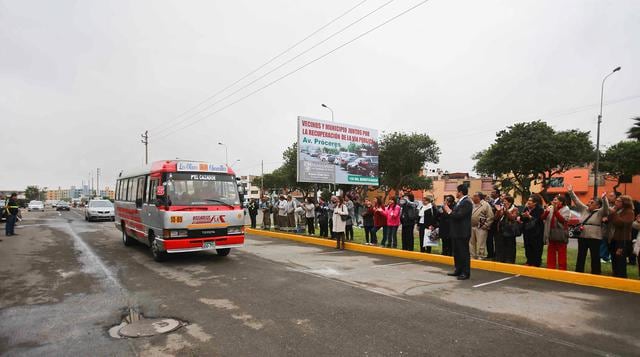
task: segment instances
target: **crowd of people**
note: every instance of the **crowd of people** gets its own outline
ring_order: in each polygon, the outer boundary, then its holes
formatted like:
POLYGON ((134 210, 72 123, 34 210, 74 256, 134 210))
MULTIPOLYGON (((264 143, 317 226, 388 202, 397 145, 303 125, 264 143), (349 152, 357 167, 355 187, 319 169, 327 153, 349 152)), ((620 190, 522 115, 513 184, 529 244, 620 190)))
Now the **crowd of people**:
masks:
MULTIPOLYGON (((539 193, 531 195, 522 207, 515 206, 514 198, 495 189, 487 196, 480 192, 469 195, 465 186, 460 185, 456 196, 445 196, 443 205, 436 205, 432 197, 426 196, 420 201, 415 199, 413 194, 407 193, 400 197, 390 197, 385 203, 381 197, 361 200, 353 194, 333 196, 328 200, 307 198, 303 203, 288 195, 281 195, 276 201, 265 196, 260 202, 252 200, 248 207, 253 229, 257 226, 258 211, 262 212, 264 229, 274 228, 279 230, 316 235, 316 225, 319 229, 318 236, 336 240, 336 248, 344 250, 344 242, 354 240, 354 224, 364 230, 364 244, 398 249, 398 232, 401 249, 411 251, 415 250, 416 236, 420 252, 431 253, 433 246, 441 246, 441 254, 455 257, 459 260, 478 259, 515 264, 517 255, 516 237, 522 236, 527 266, 539 267, 543 265, 544 246, 547 245, 546 268, 568 270, 567 249, 570 237, 577 238, 578 248, 575 271, 584 272, 588 254, 592 274, 602 274, 602 264, 612 264, 613 276, 627 278, 627 264, 640 263, 637 258, 640 248, 638 233, 640 229, 640 212, 630 196, 611 193, 582 202, 569 186, 567 195, 555 195, 548 204, 539 193)), ((464 264, 454 275, 469 275, 468 266, 464 264)))

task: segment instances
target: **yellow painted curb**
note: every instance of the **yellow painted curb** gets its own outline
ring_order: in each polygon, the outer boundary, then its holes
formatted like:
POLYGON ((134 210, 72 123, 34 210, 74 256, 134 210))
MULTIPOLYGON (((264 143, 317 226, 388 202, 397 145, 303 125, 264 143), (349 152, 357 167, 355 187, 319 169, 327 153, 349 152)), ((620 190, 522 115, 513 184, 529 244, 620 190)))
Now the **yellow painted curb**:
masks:
MULTIPOLYGON (((598 275, 526 266, 488 261, 471 260, 471 267, 477 269, 512 274, 553 281, 601 288, 640 294, 640 280, 627 279, 598 275)), ((377 247, 354 243, 345 243, 345 249, 353 251, 430 262, 449 265, 453 265, 453 258, 448 256, 377 247)), ((323 238, 317 238, 295 234, 269 231, 246 228, 245 233, 261 236, 291 240, 309 244, 331 247, 335 247, 335 241, 323 238)))

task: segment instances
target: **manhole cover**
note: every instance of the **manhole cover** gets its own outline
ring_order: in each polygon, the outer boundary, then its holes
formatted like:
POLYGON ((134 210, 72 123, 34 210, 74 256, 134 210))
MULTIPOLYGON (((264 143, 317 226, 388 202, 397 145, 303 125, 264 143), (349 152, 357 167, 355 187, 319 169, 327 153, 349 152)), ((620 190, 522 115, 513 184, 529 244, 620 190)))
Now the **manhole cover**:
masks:
POLYGON ((185 325, 185 323, 176 319, 170 318, 146 318, 139 312, 135 309, 129 309, 126 315, 121 323, 109 329, 109 335, 114 338, 127 338, 148 337, 160 334, 164 334, 176 330, 185 325))
POLYGON ((177 320, 169 318, 165 318, 163 319, 143 319, 124 326, 118 332, 121 336, 128 337, 147 337, 170 332, 175 330, 182 326, 181 322, 177 320))

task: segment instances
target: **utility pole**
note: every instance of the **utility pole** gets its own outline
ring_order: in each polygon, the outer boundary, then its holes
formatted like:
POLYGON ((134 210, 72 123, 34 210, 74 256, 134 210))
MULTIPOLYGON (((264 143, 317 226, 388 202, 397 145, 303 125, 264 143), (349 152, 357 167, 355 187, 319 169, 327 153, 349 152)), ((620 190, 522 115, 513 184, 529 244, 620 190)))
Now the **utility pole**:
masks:
POLYGON ((148 165, 148 131, 144 131, 146 132, 140 136, 142 137, 141 143, 143 143, 145 147, 145 165, 148 165))
POLYGON ((598 180, 599 172, 600 150, 600 128, 602 120, 602 112, 604 92, 604 87, 606 79, 613 74, 622 68, 618 66, 611 72, 604 77, 602 81, 601 90, 601 94, 600 111, 598 116, 597 129, 596 157, 594 171, 594 182, 593 197, 594 199, 598 198, 598 180))
POLYGON ((264 160, 261 160, 261 196, 260 194, 261 198, 264 194, 264 160))
POLYGON ((96 173, 96 197, 97 195, 99 199, 101 198, 100 195, 100 190, 99 183, 100 175, 101 171, 100 168, 97 168, 96 173))

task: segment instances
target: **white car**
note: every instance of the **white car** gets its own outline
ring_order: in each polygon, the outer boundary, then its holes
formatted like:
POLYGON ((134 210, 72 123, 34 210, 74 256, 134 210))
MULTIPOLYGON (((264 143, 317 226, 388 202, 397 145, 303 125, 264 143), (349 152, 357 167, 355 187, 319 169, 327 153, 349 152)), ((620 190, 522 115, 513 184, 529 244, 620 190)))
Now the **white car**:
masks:
POLYGON ((85 207, 85 221, 102 220, 108 220, 115 221, 115 211, 113 203, 108 200, 91 200, 85 207))
POLYGON ((27 208, 29 212, 34 211, 44 211, 44 203, 41 201, 34 200, 30 201, 27 208))

